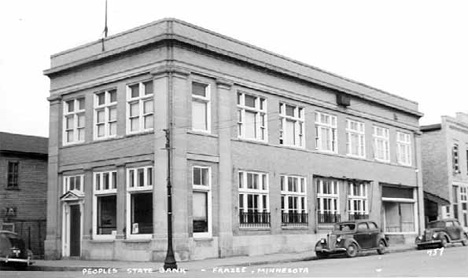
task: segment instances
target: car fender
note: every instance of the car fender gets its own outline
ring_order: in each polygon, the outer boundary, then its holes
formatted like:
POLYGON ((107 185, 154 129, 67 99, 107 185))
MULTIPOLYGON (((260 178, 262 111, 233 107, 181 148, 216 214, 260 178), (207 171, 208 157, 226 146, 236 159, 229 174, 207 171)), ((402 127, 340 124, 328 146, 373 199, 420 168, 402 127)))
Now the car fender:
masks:
POLYGON ((346 248, 353 243, 355 243, 359 250, 361 249, 361 248, 357 241, 353 238, 348 238, 346 239, 345 240, 345 241, 343 245, 344 248, 346 248))
POLYGON ((375 245, 376 246, 378 246, 380 240, 383 240, 386 247, 390 246, 388 245, 388 241, 386 237, 382 235, 379 235, 376 240, 375 245))
POLYGON ((450 237, 446 232, 442 231, 438 232, 437 233, 437 237, 438 239, 442 239, 442 237, 446 237, 448 243, 452 242, 451 241, 451 238, 450 237))
POLYGON ((328 243, 329 242, 321 243, 321 240, 319 240, 315 245, 314 250, 317 250, 317 247, 320 246, 321 246, 321 250, 322 249, 325 247, 327 247, 328 243))

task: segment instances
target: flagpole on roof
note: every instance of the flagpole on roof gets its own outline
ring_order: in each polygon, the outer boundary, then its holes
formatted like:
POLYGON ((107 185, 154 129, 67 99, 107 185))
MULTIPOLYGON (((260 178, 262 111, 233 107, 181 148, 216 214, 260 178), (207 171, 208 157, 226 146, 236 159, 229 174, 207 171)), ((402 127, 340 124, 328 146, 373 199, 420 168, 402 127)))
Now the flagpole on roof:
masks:
POLYGON ((107 15, 107 0, 105 0, 105 22, 104 22, 105 24, 104 29, 103 31, 104 35, 101 39, 102 49, 102 51, 105 51, 104 41, 105 37, 106 39, 108 34, 107 15))

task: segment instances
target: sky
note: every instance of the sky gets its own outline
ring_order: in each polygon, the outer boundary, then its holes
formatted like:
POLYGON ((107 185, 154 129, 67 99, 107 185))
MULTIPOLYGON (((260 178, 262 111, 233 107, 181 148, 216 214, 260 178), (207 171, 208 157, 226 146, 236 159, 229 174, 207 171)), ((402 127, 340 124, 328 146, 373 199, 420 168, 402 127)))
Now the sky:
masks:
MULTIPOLYGON (((468 1, 462 0, 437 1, 427 0, 422 1, 334 0, 235 0, 108 0, 108 28, 111 35, 164 18, 173 17, 279 54, 419 103, 419 111, 425 114, 419 123, 423 125, 439 123, 442 115, 454 116, 456 112, 468 112, 468 84, 467 80, 468 54, 468 1)), ((100 39, 103 33, 105 0, 16 0, 0 2, 0 131, 41 136, 48 136, 49 108, 49 79, 43 75, 43 70, 50 68, 50 55, 100 39)))

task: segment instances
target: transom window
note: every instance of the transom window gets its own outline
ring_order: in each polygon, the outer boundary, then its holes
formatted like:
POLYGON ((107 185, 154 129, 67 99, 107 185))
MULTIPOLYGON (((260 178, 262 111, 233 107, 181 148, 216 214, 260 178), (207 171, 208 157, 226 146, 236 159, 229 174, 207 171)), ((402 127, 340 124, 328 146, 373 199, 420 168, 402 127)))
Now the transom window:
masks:
POLYGON ((389 162, 390 160, 389 139, 389 129, 377 126, 374 126, 373 130, 374 146, 374 156, 376 160, 385 162, 389 162))
POLYGON ((368 219, 368 183, 364 182, 359 182, 348 182, 348 206, 349 218, 350 220, 359 219, 368 219))
POLYGON ((283 175, 280 176, 281 198, 281 202, 282 222, 284 225, 293 224, 308 224, 306 184, 305 178, 300 176, 291 176, 283 175))
POLYGON ((84 176, 82 175, 77 175, 75 176, 65 176, 64 179, 64 193, 65 193, 71 190, 76 190, 82 192, 84 192, 84 176))
POLYGON ((316 179, 317 191, 317 199, 318 219, 318 223, 334 223, 340 221, 339 206, 339 187, 340 181, 335 179, 318 178, 316 179))
POLYGON ((365 156, 365 130, 364 123, 358 121, 347 119, 346 121, 347 155, 352 156, 364 158, 365 156))
POLYGON ((149 81, 130 85, 129 85, 127 89, 128 111, 128 120, 127 127, 129 133, 134 133, 152 130, 153 128, 153 81, 149 81))
POLYGON ((304 147, 304 108, 287 104, 280 103, 279 107, 280 115, 280 144, 290 146, 304 147))
POLYGON ((269 199, 268 174, 263 173, 253 172, 239 171, 239 208, 240 224, 244 226, 270 226, 269 199))
POLYGON ((143 237, 150 237, 153 232, 153 168, 151 165, 146 167, 142 167, 127 169, 127 235, 131 237, 139 237, 136 235, 143 235, 143 237))
POLYGON ((316 148, 320 151, 324 151, 328 152, 337 153, 337 117, 324 113, 320 112, 316 112, 315 114, 316 144, 316 148))
POLYGON ((210 167, 194 166, 192 169, 192 186, 193 190, 192 201, 193 230, 194 237, 198 237, 205 236, 210 237, 212 224, 211 223, 211 186, 210 167))
POLYGON ((85 98, 84 97, 75 99, 71 100, 64 101, 64 136, 63 140, 64 144, 68 144, 84 142, 85 138, 85 98))
POLYGON ((197 131, 201 131, 210 132, 211 125, 210 120, 211 116, 210 115, 211 111, 210 106, 210 94, 209 85, 196 82, 192 82, 192 129, 197 131))
POLYGON ((94 173, 94 184, 93 221, 93 236, 98 237, 109 237, 114 238, 116 233, 117 225, 117 185, 117 171, 107 171, 105 172, 100 172, 94 173))
POLYGON ((410 134, 401 132, 397 132, 397 150, 398 154, 397 156, 399 165, 400 164, 409 166, 412 164, 411 161, 411 138, 410 134))
POLYGON ((237 97, 238 136, 238 137, 248 139, 252 139, 264 141, 267 141, 267 106, 266 108, 267 103, 265 98, 260 97, 248 94, 242 92, 238 92, 237 97))
POLYGON ((117 123, 117 90, 111 90, 109 91, 100 92, 95 94, 95 115, 94 119, 95 127, 95 139, 99 139, 112 137, 116 137, 117 123))

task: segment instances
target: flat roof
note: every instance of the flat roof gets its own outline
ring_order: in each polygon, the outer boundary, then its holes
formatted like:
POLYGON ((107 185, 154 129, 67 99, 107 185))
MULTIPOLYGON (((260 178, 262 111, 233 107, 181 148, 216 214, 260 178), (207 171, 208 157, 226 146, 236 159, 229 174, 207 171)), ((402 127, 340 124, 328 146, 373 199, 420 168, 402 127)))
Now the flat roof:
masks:
POLYGON ((168 18, 149 23, 84 45, 60 52, 51 56, 51 68, 45 70, 44 74, 50 77, 60 72, 126 52, 164 40, 176 40, 200 48, 262 67, 342 92, 395 108, 420 117, 424 114, 418 111, 418 103, 401 97, 326 71, 246 43, 174 18, 168 18), (105 50, 101 47, 104 42, 105 50))

